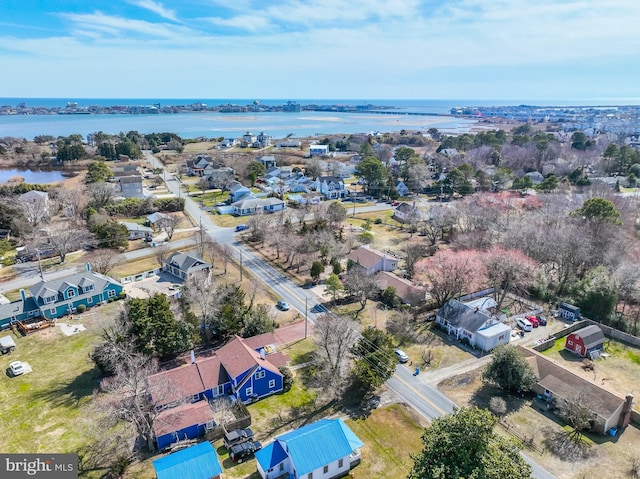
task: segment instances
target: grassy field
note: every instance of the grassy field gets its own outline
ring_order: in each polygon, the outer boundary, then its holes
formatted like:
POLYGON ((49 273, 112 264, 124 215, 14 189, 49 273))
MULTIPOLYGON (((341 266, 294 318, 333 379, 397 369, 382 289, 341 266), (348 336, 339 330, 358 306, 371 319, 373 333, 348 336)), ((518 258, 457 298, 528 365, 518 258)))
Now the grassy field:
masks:
POLYGON ((87 330, 68 337, 64 336, 58 327, 40 331, 25 337, 13 336, 17 346, 15 353, 0 358, 0 366, 6 370, 9 362, 17 360, 26 361, 33 368, 33 372, 14 378, 4 375, 0 380, 0 429, 5 432, 0 437, 0 450, 8 453, 65 452, 75 451, 85 444, 95 428, 96 413, 90 407, 92 394, 97 385, 99 375, 88 355, 98 338, 99 323, 116 314, 120 308, 119 302, 91 309, 73 321, 88 326, 87 330))

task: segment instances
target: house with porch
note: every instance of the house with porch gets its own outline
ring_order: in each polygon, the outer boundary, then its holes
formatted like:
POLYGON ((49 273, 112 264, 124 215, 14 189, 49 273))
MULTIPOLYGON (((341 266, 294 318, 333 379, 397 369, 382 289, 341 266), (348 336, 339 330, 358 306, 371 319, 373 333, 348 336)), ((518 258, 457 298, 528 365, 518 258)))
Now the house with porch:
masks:
POLYGON ((370 276, 380 271, 385 271, 390 272, 397 269, 399 260, 398 259, 387 254, 371 248, 367 244, 349 252, 346 259, 351 262, 353 267, 359 267, 364 269, 367 276, 370 276))
POLYGON ((207 441, 173 453, 153 461, 153 465, 157 479, 222 479, 222 469, 216 451, 209 441, 207 441))
POLYGON ((537 381, 533 388, 539 399, 546 401, 552 409, 556 409, 564 403, 579 400, 582 405, 589 408, 592 415, 590 426, 592 431, 601 434, 610 433, 613 427, 617 431, 623 429, 630 423, 633 406, 633 397, 630 393, 625 397, 618 393, 579 375, 532 349, 518 345, 518 351, 523 355, 534 371, 537 381))
POLYGON ((342 178, 335 176, 323 176, 316 178, 314 186, 316 190, 324 195, 326 199, 330 200, 343 198, 347 196, 347 191, 342 178))
POLYGON ((490 351, 499 345, 508 343, 510 339, 511 328, 502 322, 499 316, 489 309, 495 307, 496 303, 492 298, 479 298, 468 303, 464 303, 456 299, 451 299, 440 308, 436 315, 436 323, 450 335, 461 341, 466 340, 470 346, 485 351, 490 351))
POLYGON ((173 253, 163 261, 163 271, 167 272, 185 281, 190 276, 198 272, 209 272, 211 268, 211 264, 203 260, 197 252, 183 253, 178 251, 173 253))
POLYGON ((349 471, 361 462, 361 448, 365 445, 341 419, 323 419, 287 433, 277 436, 273 442, 255 453, 258 472, 262 479, 274 479, 282 477, 290 477, 302 479, 332 479, 348 475, 349 471))
POLYGON ((88 308, 108 301, 119 296, 124 287, 116 280, 92 271, 88 262, 84 271, 52 280, 40 281, 28 289, 29 297, 23 289, 20 290, 20 299, 7 304, 0 305, 0 328, 8 327, 9 324, 19 321, 25 322, 38 318, 55 319, 75 312, 79 305, 83 305, 88 308))

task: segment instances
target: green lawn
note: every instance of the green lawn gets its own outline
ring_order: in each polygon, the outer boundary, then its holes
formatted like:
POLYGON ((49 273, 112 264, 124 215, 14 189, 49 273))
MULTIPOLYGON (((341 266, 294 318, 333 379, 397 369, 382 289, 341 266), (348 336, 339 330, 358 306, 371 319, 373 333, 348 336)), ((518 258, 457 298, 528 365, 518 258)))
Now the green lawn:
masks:
MULTIPOLYGON (((57 327, 42 330, 25 337, 13 335, 17 348, 13 354, 0 357, 0 364, 5 371, 10 362, 18 360, 25 361, 33 368, 33 372, 13 378, 5 374, 0 378, 0 429, 4 432, 0 437, 0 450, 9 453, 34 453, 38 452, 65 453, 77 451, 95 431, 96 411, 90 408, 92 393, 97 386, 100 375, 88 356, 98 337, 96 333, 98 326, 66 338, 57 327)), ((101 317, 117 314, 120 307, 119 302, 100 307, 98 311, 88 310, 87 318, 95 322, 101 317)))

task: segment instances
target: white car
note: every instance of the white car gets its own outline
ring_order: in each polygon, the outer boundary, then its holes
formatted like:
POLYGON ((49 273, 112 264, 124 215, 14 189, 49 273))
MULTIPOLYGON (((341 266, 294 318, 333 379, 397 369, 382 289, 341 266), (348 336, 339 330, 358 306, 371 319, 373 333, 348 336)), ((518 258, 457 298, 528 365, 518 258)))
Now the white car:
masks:
POLYGON ((404 363, 408 362, 409 358, 407 354, 403 351, 399 349, 395 349, 394 352, 398 359, 400 363, 404 363))
POLYGON ((13 377, 17 376, 22 375, 25 371, 24 367, 21 361, 15 361, 10 363, 9 368, 11 373, 13 377))
POLYGON ((528 332, 532 331, 533 327, 533 326, 530 321, 525 318, 517 318, 516 321, 517 324, 523 331, 528 332))
POLYGON ((279 300, 276 305, 277 308, 283 311, 288 311, 290 308, 289 304, 286 302, 282 300, 279 300))

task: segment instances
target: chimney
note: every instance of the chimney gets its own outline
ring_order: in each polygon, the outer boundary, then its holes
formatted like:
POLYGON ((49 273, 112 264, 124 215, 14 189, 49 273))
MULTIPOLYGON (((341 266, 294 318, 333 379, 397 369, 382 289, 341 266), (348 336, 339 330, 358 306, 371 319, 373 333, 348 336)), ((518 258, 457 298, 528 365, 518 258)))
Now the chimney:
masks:
POLYGON ((634 398, 632 394, 628 394, 625 399, 620 416, 618 424, 618 428, 623 428, 627 426, 631 421, 631 416, 633 404, 633 400, 634 398))
POLYGON ((21 289, 19 290, 21 299, 23 303, 26 302, 26 297, 24 289, 21 289))
POLYGON ((86 271, 91 271, 91 266, 89 262, 86 262, 85 267, 86 267, 86 271))

